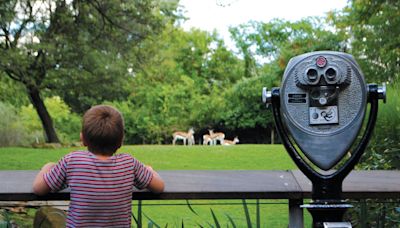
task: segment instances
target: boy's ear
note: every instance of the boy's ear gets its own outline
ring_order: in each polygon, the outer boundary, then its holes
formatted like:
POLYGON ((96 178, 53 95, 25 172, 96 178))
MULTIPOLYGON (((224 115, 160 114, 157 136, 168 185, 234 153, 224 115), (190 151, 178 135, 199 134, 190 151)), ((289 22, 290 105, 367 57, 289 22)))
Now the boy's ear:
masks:
POLYGON ((80 133, 80 139, 83 145, 83 146, 87 146, 87 144, 81 131, 80 133))
POLYGON ((118 150, 123 144, 123 143, 125 136, 123 136, 118 147, 118 150))

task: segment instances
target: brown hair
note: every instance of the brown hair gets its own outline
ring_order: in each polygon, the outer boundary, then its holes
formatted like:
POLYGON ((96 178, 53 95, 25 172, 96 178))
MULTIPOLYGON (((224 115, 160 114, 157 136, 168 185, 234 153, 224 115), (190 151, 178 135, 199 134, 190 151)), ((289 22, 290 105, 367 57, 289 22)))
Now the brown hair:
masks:
POLYGON ((116 109, 110 106, 106 105, 98 105, 91 108, 84 114, 82 124, 82 133, 83 139, 90 152, 106 155, 111 155, 115 153, 118 148, 122 145, 122 141, 124 136, 124 123, 123 118, 120 112, 116 109))

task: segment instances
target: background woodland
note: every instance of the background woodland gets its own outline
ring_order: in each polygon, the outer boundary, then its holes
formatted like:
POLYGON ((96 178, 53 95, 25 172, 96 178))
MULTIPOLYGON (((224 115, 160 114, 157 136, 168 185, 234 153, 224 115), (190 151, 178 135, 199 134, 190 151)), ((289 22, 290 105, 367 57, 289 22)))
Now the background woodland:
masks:
POLYGON ((0 146, 31 146, 47 142, 68 144, 78 141, 82 114, 92 105, 109 104, 116 106, 124 115, 126 126, 125 144, 171 144, 173 131, 184 131, 194 127, 196 144, 209 129, 225 132, 228 139, 238 136, 241 143, 271 143, 274 126, 271 113, 261 102, 261 88, 279 86, 286 65, 291 58, 302 53, 321 50, 343 51, 352 54, 359 63, 368 83, 388 83, 388 103, 381 106, 374 138, 361 166, 370 169, 388 169, 399 168, 400 124, 399 76, 400 72, 400 2, 391 0, 351 0, 343 10, 328 13, 324 18, 305 18, 301 21, 291 22, 277 19, 267 22, 252 21, 229 29, 235 44, 234 48, 227 47, 222 38, 216 31, 211 33, 197 29, 184 31, 180 25, 186 19, 179 1, 155 0, 130 1, 126 0, 113 1, 43 0, 11 0, 0 2, 0 146))

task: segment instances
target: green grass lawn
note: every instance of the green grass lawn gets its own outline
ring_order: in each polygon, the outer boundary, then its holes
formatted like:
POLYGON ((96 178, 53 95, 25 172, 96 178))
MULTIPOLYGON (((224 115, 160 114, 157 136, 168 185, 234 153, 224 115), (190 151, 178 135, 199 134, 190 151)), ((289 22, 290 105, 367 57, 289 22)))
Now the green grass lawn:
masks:
MULTIPOLYGON (((194 146, 190 147, 184 146, 158 145, 140 145, 136 146, 124 146, 118 152, 130 153, 144 163, 150 165, 157 170, 278 170, 295 169, 296 167, 287 154, 283 147, 279 145, 240 145, 223 147, 221 146, 194 146)), ((0 170, 38 170, 47 162, 56 162, 64 155, 74 150, 84 149, 81 148, 43 149, 23 148, 0 148, 0 170)))
MULTIPOLYGON (((129 153, 146 164, 150 165, 156 170, 278 170, 297 169, 281 145, 239 145, 227 147, 217 146, 191 146, 193 147, 162 145, 136 145, 134 146, 124 146, 119 152, 129 153)), ((167 201, 143 201, 144 227, 147 227, 148 221, 147 216, 163 228, 167 223, 169 227, 181 227, 182 221, 186 227, 209 227, 216 226, 211 211, 212 210, 222 227, 232 227, 231 220, 233 220, 237 227, 247 227, 243 204, 241 200, 190 200, 189 203, 194 212, 190 209, 185 200, 169 200, 167 201)), ((0 148, 0 170, 39 170, 47 162, 56 162, 64 155, 71 151, 84 148, 41 149, 23 148, 0 148)), ((260 200, 260 219, 261 227, 288 227, 288 211, 287 200, 260 200)), ((247 200, 253 227, 256 223, 256 200, 247 200)), ((137 202, 133 202, 133 212, 137 212, 137 202)), ((306 212, 306 228, 310 222, 309 216, 306 212)))

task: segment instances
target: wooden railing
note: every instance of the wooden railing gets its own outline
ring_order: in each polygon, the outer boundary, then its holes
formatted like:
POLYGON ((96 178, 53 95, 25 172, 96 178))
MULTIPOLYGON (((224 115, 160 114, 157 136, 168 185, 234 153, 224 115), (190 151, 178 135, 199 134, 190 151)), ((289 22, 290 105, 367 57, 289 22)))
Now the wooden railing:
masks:
MULTIPOLYGON (((249 171, 233 170, 215 171, 193 170, 178 170, 176 171, 159 171, 166 184, 165 192, 161 194, 155 194, 145 191, 139 191, 135 190, 132 196, 132 200, 155 200, 188 199, 288 199, 289 221, 289 227, 303 227, 303 212, 300 206, 303 202, 303 199, 309 199, 311 196, 311 183, 299 170, 285 171, 257 170, 249 171)), ((345 180, 343 186, 343 197, 347 199, 364 199, 368 198, 379 199, 400 199, 400 171, 353 171, 345 180)), ((46 201, 69 200, 69 191, 67 190, 58 193, 54 193, 41 197, 37 196, 31 192, 31 186, 34 178, 38 171, 0 171, 0 200, 3 204, 23 206, 23 205, 33 201, 46 201)))

